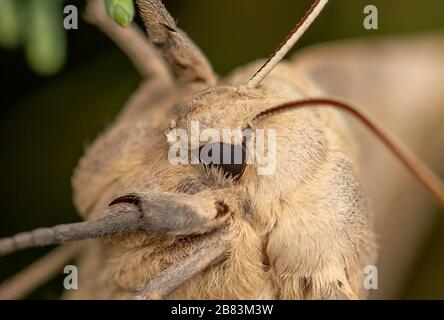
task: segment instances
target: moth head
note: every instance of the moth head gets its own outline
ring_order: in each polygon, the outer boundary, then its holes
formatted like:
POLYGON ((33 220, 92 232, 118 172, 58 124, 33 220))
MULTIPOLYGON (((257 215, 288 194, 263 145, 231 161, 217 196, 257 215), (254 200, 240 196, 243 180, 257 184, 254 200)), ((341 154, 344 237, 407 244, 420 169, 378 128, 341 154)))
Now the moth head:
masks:
MULTIPOLYGON (((254 115, 271 106, 304 96, 285 81, 277 79, 267 79, 277 85, 257 86, 271 70, 284 67, 277 64, 325 6, 327 0, 317 0, 298 25, 270 59, 261 67, 257 65, 250 67, 251 73, 259 69, 247 83, 238 79, 233 79, 224 84, 217 83, 211 75, 211 68, 201 52, 194 50, 195 46, 181 30, 177 28, 174 21, 160 2, 139 1, 142 17, 153 42, 163 50, 164 55, 177 74, 180 82, 187 81, 193 86, 184 86, 187 92, 177 102, 177 115, 169 115, 171 123, 167 124, 157 121, 143 121, 144 117, 149 117, 142 112, 137 115, 137 119, 118 119, 115 127, 98 139, 81 162, 74 177, 74 191, 75 201, 81 213, 89 217, 96 217, 103 214, 104 204, 122 195, 146 192, 177 192, 193 190, 214 189, 221 185, 227 190, 226 186, 231 183, 233 190, 240 187, 249 175, 257 171, 257 165, 243 163, 235 165, 226 164, 207 166, 201 163, 189 165, 179 165, 171 163, 169 156, 174 139, 167 140, 172 137, 175 131, 184 130, 191 140, 192 123, 198 123, 200 131, 217 130, 219 137, 212 143, 219 143, 222 149, 243 150, 243 137, 236 137, 222 145, 223 130, 244 130, 251 127, 249 121, 254 115), (205 180, 208 175, 213 183, 192 182, 205 180), (188 181, 193 187, 184 187, 185 183, 180 180, 188 181), (163 13, 154 15, 157 11, 163 13)), ((201 142, 189 148, 191 153, 197 148, 201 150, 205 147, 201 142)), ((250 181, 258 178, 252 174, 250 181)))
MULTIPOLYGON (((250 209, 247 184, 257 187, 257 163, 247 164, 248 156, 244 154, 248 143, 242 135, 233 136, 229 141, 222 141, 224 129, 241 130, 241 134, 252 128, 250 121, 254 115, 268 107, 295 97, 284 90, 270 87, 258 87, 258 85, 278 63, 321 11, 327 0, 317 0, 299 24, 271 57, 247 83, 241 85, 230 83, 226 86, 216 86, 216 79, 207 60, 184 33, 177 26, 160 1, 138 1, 142 17, 153 42, 162 50, 165 58, 175 71, 180 82, 192 84, 184 87, 194 93, 179 101, 180 111, 169 127, 161 121, 154 122, 144 121, 143 112, 134 117, 122 115, 115 124, 91 146, 77 168, 73 180, 75 201, 81 213, 88 218, 108 219, 112 216, 129 217, 140 215, 148 219, 135 228, 161 234, 185 234, 204 233, 222 226, 223 222, 232 214, 245 214, 250 209), (174 130, 182 129, 190 136, 194 122, 200 123, 200 130, 213 129, 220 137, 211 142, 213 146, 218 146, 220 152, 233 151, 240 153, 240 164, 203 162, 200 153, 195 163, 177 164, 170 160, 172 140, 168 140, 174 130)), ((104 220, 94 236, 99 236, 120 230, 134 231, 134 225, 127 221, 127 226, 117 229, 104 220)), ((200 141, 189 149, 190 153, 203 150, 208 143, 203 145, 200 141)))

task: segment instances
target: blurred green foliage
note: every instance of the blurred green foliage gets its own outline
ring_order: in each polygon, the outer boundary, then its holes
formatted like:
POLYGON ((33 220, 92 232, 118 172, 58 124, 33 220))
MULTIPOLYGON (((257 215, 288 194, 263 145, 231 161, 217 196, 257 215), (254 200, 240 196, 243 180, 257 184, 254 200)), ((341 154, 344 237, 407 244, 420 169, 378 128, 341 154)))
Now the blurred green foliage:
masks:
POLYGON ((43 75, 52 75, 59 71, 66 61, 67 43, 65 31, 61 28, 63 19, 62 0, 0 0, 0 45, 8 49, 17 49, 20 45, 24 47, 26 58, 29 64, 34 71, 43 75))
MULTIPOLYGON (((62 27, 64 15, 62 7, 64 0, 0 0, 0 46, 7 49, 15 49, 21 45, 25 46, 24 47, 26 58, 31 68, 37 73, 41 75, 51 76, 60 71, 66 61, 67 51, 67 41, 66 30, 62 27)), ((133 20, 135 13, 133 0, 102 0, 105 4, 108 14, 120 25, 124 27, 128 26, 133 20)))
POLYGON ((20 41, 20 30, 21 20, 19 14, 20 14, 18 4, 18 2, 13 0, 5 0, 0 2, 0 46, 7 48, 15 48, 19 45, 20 41))
POLYGON ((59 13, 63 12, 62 8, 62 4, 60 0, 28 0, 27 6, 27 10, 21 13, 25 16, 26 25, 24 37, 24 44, 26 57, 29 64, 37 73, 44 75, 50 75, 54 74, 60 70, 66 61, 67 45, 67 41, 64 29, 60 27, 63 21, 63 16, 59 13))
MULTIPOLYGON (((94 140, 97 134, 110 123, 125 101, 138 85, 139 77, 124 55, 98 30, 81 21, 78 30, 65 31, 60 20, 61 4, 75 4, 82 12, 84 0, 61 1, 57 0, 0 0, 0 41, 8 50, 0 50, 0 144, 2 148, 0 155, 0 167, 3 171, 0 183, 0 237, 38 227, 80 220, 71 202, 70 176, 86 145, 94 140), (31 1, 42 3, 52 1, 48 8, 58 7, 58 18, 51 18, 52 28, 44 24, 36 28, 46 28, 66 38, 66 62, 60 72, 49 78, 43 78, 29 70, 24 54, 27 49, 24 40, 34 22, 31 18, 17 18, 26 12, 20 6, 31 5, 31 1), (11 49, 25 45, 25 51, 11 49)), ((220 0, 216 1, 200 0, 165 1, 166 6, 177 20, 180 27, 189 34, 208 56, 217 72, 224 74, 236 67, 256 59, 268 56, 310 5, 311 0, 220 0)), ((419 1, 415 0, 332 0, 320 17, 312 26, 296 49, 309 44, 346 38, 416 33, 444 29, 444 0, 419 1), (367 31, 362 27, 363 9, 366 4, 375 4, 379 10, 379 31, 367 31)), ((397 296, 407 298, 444 298, 444 219, 439 216, 425 243, 403 291, 397 296)), ((19 252, 0 260, 0 281, 10 276, 49 250, 44 248, 19 252)), ((62 290, 60 279, 56 279, 33 294, 30 298, 57 298, 62 290)), ((47 42, 39 51, 39 59, 45 59, 50 46, 47 42)), ((57 53, 48 53, 60 66, 63 62, 59 55, 64 49, 57 53)), ((40 66, 33 69, 50 70, 53 75, 55 69, 40 66)), ((135 20, 140 24, 137 14, 135 20)))

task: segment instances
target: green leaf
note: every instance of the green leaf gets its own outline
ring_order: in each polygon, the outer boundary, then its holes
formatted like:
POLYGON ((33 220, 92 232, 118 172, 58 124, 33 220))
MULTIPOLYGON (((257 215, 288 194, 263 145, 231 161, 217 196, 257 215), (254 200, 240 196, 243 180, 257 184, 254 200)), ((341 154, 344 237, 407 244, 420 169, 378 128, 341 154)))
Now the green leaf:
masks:
POLYGON ((65 62, 67 53, 67 43, 66 34, 63 25, 62 5, 60 1, 48 0, 29 0, 29 4, 27 13, 28 17, 26 32, 25 53, 28 63, 34 71, 42 75, 48 76, 57 73, 63 66, 65 62))
POLYGON ((109 16, 118 24, 123 27, 127 27, 133 20, 135 13, 134 5, 133 0, 104 0, 109 16))
POLYGON ((17 0, 0 0, 0 46, 9 49, 14 49, 19 45, 20 41, 20 23, 19 4, 17 0))

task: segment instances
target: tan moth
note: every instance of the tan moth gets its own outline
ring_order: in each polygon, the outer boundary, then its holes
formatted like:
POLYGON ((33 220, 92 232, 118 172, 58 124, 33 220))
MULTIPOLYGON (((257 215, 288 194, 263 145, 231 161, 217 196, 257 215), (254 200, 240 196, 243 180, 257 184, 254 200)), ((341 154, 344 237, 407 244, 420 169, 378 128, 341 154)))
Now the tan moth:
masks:
MULTIPOLYGON (((382 181, 387 195, 398 187, 402 179, 393 174, 393 184, 382 179, 381 163, 390 163, 368 139, 340 109, 350 112, 361 120, 444 204, 444 189, 440 180, 410 152, 365 113, 341 101, 348 99, 379 114, 401 134, 421 122, 431 130, 435 130, 443 119, 441 93, 444 76, 444 43, 442 37, 433 36, 412 40, 396 40, 362 43, 331 44, 299 53, 289 61, 282 60, 327 4, 327 0, 316 0, 301 21, 267 61, 256 62, 236 70, 225 79, 218 78, 204 55, 177 25, 159 0, 137 0, 139 10, 150 38, 150 43, 137 27, 120 28, 106 16, 101 0, 89 0, 87 18, 113 39, 127 54, 144 78, 138 90, 132 95, 113 125, 96 140, 81 160, 73 177, 74 201, 85 222, 35 230, 0 240, 0 255, 29 247, 96 238, 76 246, 61 247, 38 267, 38 274, 45 274, 82 249, 78 262, 80 279, 86 279, 67 297, 93 299, 167 298, 188 299, 353 299, 367 297, 364 285, 365 267, 376 263, 377 252, 371 195, 380 193, 382 181), (198 122, 201 128, 221 132, 225 129, 263 129, 276 132, 275 172, 260 176, 257 163, 226 164, 172 164, 168 156, 172 142, 166 138, 177 128, 191 134, 192 122, 198 122), (428 85, 417 96, 396 90, 416 83, 403 74, 405 67, 412 66, 412 57, 416 58, 415 81, 422 80, 428 85), (411 106, 408 112, 384 115, 385 108, 391 108, 391 103, 399 108, 411 106), (373 154, 363 159, 358 147, 363 140, 373 154), (436 116, 425 120, 420 117, 426 112, 436 116), (378 57, 368 48, 377 46, 378 57), (415 117, 415 124, 407 122, 408 117, 415 117), (375 81, 377 71, 384 72, 375 81), (367 86, 367 82, 376 82, 376 86, 367 86)), ((14 279, 0 288, 0 297, 12 298, 20 296, 27 288, 14 279)), ((395 213, 382 209, 389 200, 380 195, 375 212, 397 218, 399 223, 410 211, 402 206, 395 213)), ((231 143, 243 150, 243 140, 231 143)), ((190 151, 205 148, 206 144, 198 144, 190 151)))

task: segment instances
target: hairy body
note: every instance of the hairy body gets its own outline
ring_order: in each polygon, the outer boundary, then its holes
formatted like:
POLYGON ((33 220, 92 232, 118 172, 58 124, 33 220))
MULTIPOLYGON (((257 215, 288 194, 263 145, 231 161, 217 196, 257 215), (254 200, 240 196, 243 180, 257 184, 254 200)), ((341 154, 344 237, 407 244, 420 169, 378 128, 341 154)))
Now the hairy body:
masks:
MULTIPOLYGON (((229 248, 229 257, 192 280, 172 294, 170 298, 202 299, 313 298, 331 298, 362 293, 364 266, 375 262, 371 219, 362 188, 354 141, 342 115, 336 110, 301 110, 275 116, 262 121, 258 127, 277 129, 277 162, 276 173, 270 176, 258 176, 253 168, 248 168, 239 181, 224 180, 220 173, 204 171, 200 165, 172 165, 167 158, 168 146, 165 134, 174 118, 177 127, 187 128, 193 119, 210 128, 242 128, 252 116, 269 106, 289 100, 322 95, 321 91, 304 74, 299 74, 291 64, 281 63, 259 88, 249 89, 237 86, 260 65, 254 64, 236 71, 218 86, 204 91, 188 101, 167 91, 158 101, 143 101, 145 108, 133 103, 138 97, 134 95, 117 120, 89 149, 80 163, 73 180, 76 204, 86 218, 98 217, 115 197, 131 193, 164 192, 185 193, 205 198, 223 199, 230 209, 231 218, 219 241, 225 241, 229 248), (177 115, 177 105, 181 105, 181 113, 177 115)), ((211 238, 193 237, 162 237, 137 234, 100 242, 103 259, 94 274, 102 274, 99 284, 108 297, 119 298, 129 297, 137 285, 187 256, 211 238)), ((97 287, 88 292, 80 290, 74 294, 84 297, 97 294, 97 287)), ((90 259, 97 259, 93 252, 90 259)))
MULTIPOLYGON (((144 79, 113 124, 87 149, 76 170, 73 179, 74 201, 85 222, 40 229, 0 240, 0 255, 33 246, 100 237, 86 243, 79 259, 80 278, 79 289, 65 294, 70 299, 108 299, 144 298, 195 299, 354 299, 368 296, 364 284, 365 267, 376 263, 376 242, 373 211, 382 237, 381 264, 384 280, 381 297, 391 297, 412 256, 413 246, 400 251, 399 240, 412 245, 417 240, 429 221, 420 213, 426 199, 415 194, 416 207, 408 198, 394 205, 393 199, 401 187, 408 196, 419 192, 386 154, 338 109, 318 108, 318 103, 334 106, 348 105, 329 99, 311 99, 311 108, 295 109, 296 104, 305 105, 309 98, 320 98, 330 95, 357 102, 376 115, 419 152, 424 151, 423 137, 438 133, 443 119, 440 84, 444 78, 443 37, 438 36, 331 44, 304 50, 288 62, 280 61, 326 4, 328 0, 316 0, 305 16, 271 57, 263 64, 257 62, 238 69, 224 79, 219 79, 204 56, 174 21, 159 0, 138 0, 142 18, 153 43, 165 57, 164 61, 135 25, 122 30, 107 18, 99 0, 90 0, 87 18, 111 37, 128 55, 144 79), (228 175, 224 167, 199 164, 175 164, 169 160, 171 141, 166 138, 177 129, 183 129, 192 136, 192 122, 198 122, 201 129, 213 129, 220 133, 225 129, 263 129, 276 131, 276 150, 266 147, 266 152, 275 156, 276 172, 261 176, 259 163, 244 164, 240 174, 235 177, 228 175), (403 228, 413 228, 416 232, 399 232, 401 221, 403 228), (390 181, 384 181, 386 172, 390 172, 390 181), (176 81, 170 73, 169 67, 175 71, 176 81), (420 120, 409 123, 410 116, 420 120), (406 263, 400 266, 393 259, 406 263)), ((360 118, 436 196, 444 203, 444 185, 431 172, 361 113, 360 118)), ((428 153, 426 160, 437 160, 439 155, 428 153)), ((432 140, 433 145, 442 145, 442 140, 432 140)), ((231 141, 232 147, 241 141, 231 141)))
MULTIPOLYGON (((238 248, 239 257, 248 256, 248 261, 232 259, 188 283, 183 289, 176 291, 170 298, 294 298, 327 297, 339 287, 334 283, 346 275, 352 289, 359 297, 365 297, 368 292, 362 290, 363 267, 376 261, 376 241, 372 234, 373 224, 369 207, 375 211, 380 257, 378 266, 384 285, 374 297, 393 297, 414 256, 415 249, 431 220, 431 215, 422 209, 427 205, 429 198, 405 172, 387 151, 340 112, 329 110, 307 111, 278 115, 264 123, 264 127, 292 123, 280 129, 288 136, 278 135, 286 143, 278 160, 278 180, 248 183, 248 179, 242 179, 239 183, 247 183, 245 197, 250 218, 241 210, 235 215, 246 238, 240 238, 235 231, 227 241, 231 248, 238 248), (393 201, 401 186, 406 194, 416 195, 401 202, 393 201), (331 253, 333 243, 340 248, 357 248, 348 255, 338 250, 335 258, 331 253), (320 276, 315 292, 311 286, 311 276, 320 276), (338 236, 353 235, 345 243, 337 242, 338 236), (342 228, 349 218, 355 231, 342 228), (333 263, 341 260, 345 254, 353 263, 333 263), (236 272, 220 273, 227 267, 229 262, 236 272), (331 197, 326 199, 327 207, 318 197, 331 197), (332 270, 333 276, 334 280, 326 274, 332 270), (411 232, 399 232, 406 227, 411 232), (401 265, 392 259, 404 261, 401 265), (387 171, 391 179, 385 179, 387 171), (214 287, 207 283, 218 283, 214 287), (351 214, 357 209, 358 215, 351 214), (312 272, 320 270, 326 273, 312 272)), ((220 120, 232 116, 226 120, 238 125, 252 114, 270 105, 290 99, 315 96, 332 95, 351 99, 372 112, 428 161, 436 166, 441 158, 439 147, 442 143, 441 124, 443 119, 440 85, 443 77, 439 53, 444 51, 443 38, 440 34, 414 38, 356 41, 313 47, 295 55, 291 63, 281 63, 257 90, 213 89, 203 96, 208 106, 200 108, 198 117, 193 113, 180 117, 184 123, 191 119, 214 119, 210 126, 220 127, 220 120), (250 106, 241 105, 244 96, 252 100, 250 106), (437 136, 425 145, 423 139, 428 136, 437 136), (407 90, 410 94, 408 100, 401 94, 407 90), (421 82, 430 84, 421 88, 416 85, 421 82), (414 74, 414 77, 401 77, 406 73, 414 74), (407 121, 413 117, 419 121, 407 121)), ((149 119, 164 125, 157 130, 157 140, 162 140, 170 120, 176 118, 177 102, 182 99, 174 93, 151 97, 148 86, 133 96, 119 118, 149 123, 149 119), (144 93, 148 100, 140 103, 132 103, 144 93), (143 109, 146 116, 133 110, 143 109)), ((234 71, 222 84, 235 85, 241 83, 258 65, 253 64, 234 71)), ((114 282, 112 273, 134 275, 138 272, 125 272, 125 259, 118 265, 109 264, 102 260, 104 270, 110 270, 103 282, 114 282)), ((144 260, 136 259, 141 273, 152 266, 150 256, 145 267, 144 260)), ((186 179, 190 189, 201 184, 201 177, 186 179)), ((157 180, 166 182, 168 190, 175 190, 177 180, 157 180)), ((109 200, 121 190, 116 184, 114 193, 110 192, 104 199, 109 200)), ((175 261, 170 260, 167 264, 156 266, 158 272, 175 261)), ((116 297, 123 297, 125 290, 120 286, 116 297)), ((147 148, 147 144, 155 139, 148 138, 140 142, 147 148)), ((105 140, 116 129, 112 128, 101 139, 105 140)), ((126 285, 128 297, 133 287, 126 285)), ((140 249, 139 254, 146 256, 144 249, 140 249)), ((152 246, 157 248, 164 239, 152 246)), ((101 213, 99 204, 96 212, 101 213)), ((156 135, 154 129, 149 135, 156 135)), ((188 105, 195 106, 192 100, 188 105)))

